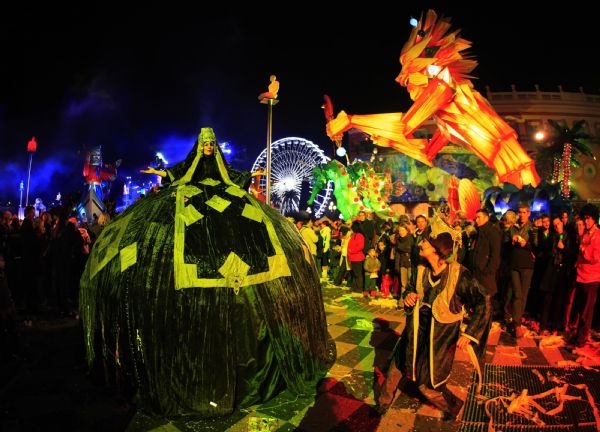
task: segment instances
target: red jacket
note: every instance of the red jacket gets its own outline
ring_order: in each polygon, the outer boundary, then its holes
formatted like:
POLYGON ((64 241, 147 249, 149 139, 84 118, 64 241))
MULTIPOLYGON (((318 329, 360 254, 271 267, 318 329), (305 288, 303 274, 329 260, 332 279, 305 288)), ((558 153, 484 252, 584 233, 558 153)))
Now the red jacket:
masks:
POLYGON ((365 257, 363 250, 364 246, 364 238, 363 234, 357 232, 352 234, 349 241, 348 246, 348 261, 353 262, 364 261, 365 257))
POLYGON ((590 232, 586 232, 583 236, 576 265, 577 276, 576 281, 582 283, 600 282, 600 230, 596 224, 590 232))

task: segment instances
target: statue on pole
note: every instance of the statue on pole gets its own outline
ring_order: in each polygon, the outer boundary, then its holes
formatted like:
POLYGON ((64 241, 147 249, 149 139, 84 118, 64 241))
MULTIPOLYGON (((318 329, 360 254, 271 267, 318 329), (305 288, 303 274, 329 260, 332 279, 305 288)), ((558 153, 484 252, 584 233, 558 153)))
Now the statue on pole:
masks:
POLYGON ((271 205, 271 163, 272 119, 272 107, 278 103, 279 82, 277 80, 275 75, 270 75, 270 83, 268 87, 268 91, 260 94, 258 98, 261 104, 268 104, 268 115, 267 138, 267 156, 266 177, 267 181, 266 194, 266 201, 267 205, 271 205))

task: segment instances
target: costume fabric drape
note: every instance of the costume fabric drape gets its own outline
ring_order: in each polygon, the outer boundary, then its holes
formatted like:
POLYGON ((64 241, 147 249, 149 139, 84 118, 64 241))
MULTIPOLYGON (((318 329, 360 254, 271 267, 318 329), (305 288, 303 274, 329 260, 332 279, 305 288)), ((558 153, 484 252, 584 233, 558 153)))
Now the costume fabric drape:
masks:
POLYGON ((95 244, 81 281, 81 309, 89 363, 101 361, 134 391, 140 406, 164 415, 192 414, 206 416, 229 414, 236 408, 266 401, 285 388, 299 392, 305 382, 319 377, 325 366, 327 333, 319 277, 309 256, 305 256, 304 243, 294 226, 277 212, 262 204, 235 183, 246 184, 250 175, 229 171, 216 145, 214 157, 203 157, 200 136, 186 160, 168 170, 165 188, 136 202, 106 227, 95 244))

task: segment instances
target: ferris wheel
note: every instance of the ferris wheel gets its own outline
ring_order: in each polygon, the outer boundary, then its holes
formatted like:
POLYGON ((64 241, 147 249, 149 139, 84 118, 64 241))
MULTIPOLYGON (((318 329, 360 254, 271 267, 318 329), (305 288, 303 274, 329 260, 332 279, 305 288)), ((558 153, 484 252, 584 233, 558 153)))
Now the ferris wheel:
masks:
MULTIPOLYGON (((330 160, 317 145, 306 139, 295 137, 286 137, 271 143, 271 202, 284 216, 298 211, 306 204, 299 201, 304 197, 302 185, 308 185, 308 191, 305 186, 306 200, 311 195, 312 171, 314 167, 322 163, 326 163, 330 160)), ((330 180, 325 187, 317 196, 314 201, 312 211, 319 218, 325 211, 332 196, 333 188, 332 182, 330 180)), ((253 164, 252 171, 266 168, 267 162, 266 148, 261 153, 253 164)), ((266 191, 266 175, 260 178, 260 188, 266 191)))

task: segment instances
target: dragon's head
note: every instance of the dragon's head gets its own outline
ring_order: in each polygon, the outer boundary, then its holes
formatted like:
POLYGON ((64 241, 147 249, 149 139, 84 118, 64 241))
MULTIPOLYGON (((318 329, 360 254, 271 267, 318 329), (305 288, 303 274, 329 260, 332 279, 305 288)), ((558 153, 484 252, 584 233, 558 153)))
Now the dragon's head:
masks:
POLYGON ((451 27, 450 18, 441 17, 439 20, 434 10, 428 10, 425 21, 422 17, 413 29, 408 40, 403 47, 400 55, 401 71, 396 80, 401 86, 405 86, 410 93, 411 99, 415 100, 427 85, 430 79, 436 77, 445 81, 451 85, 469 83, 470 73, 478 64, 465 50, 471 47, 471 42, 459 37, 460 30, 449 31, 451 27))

